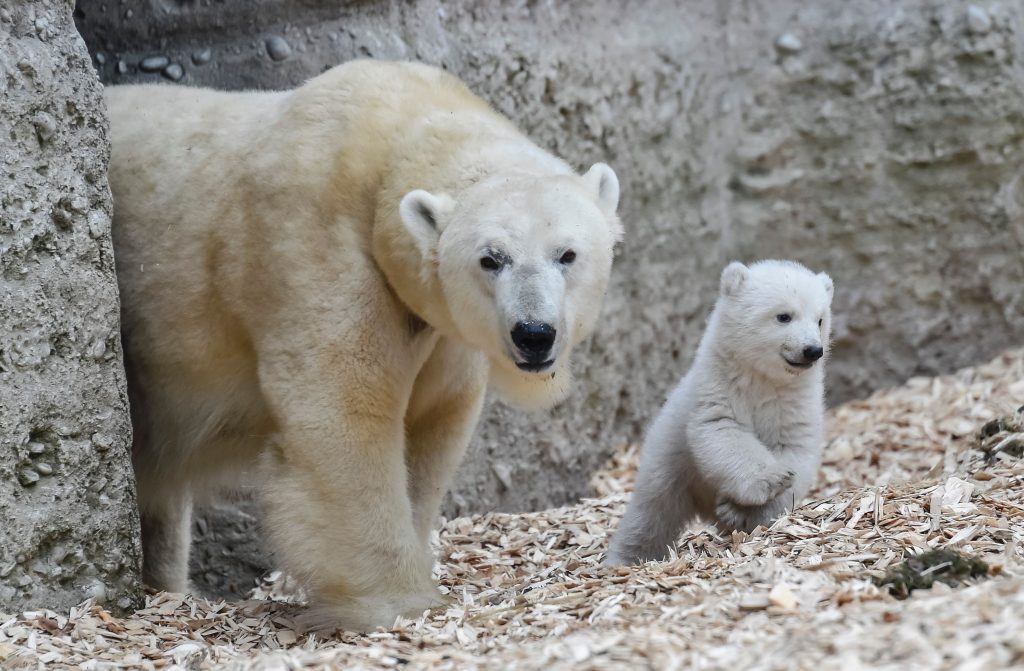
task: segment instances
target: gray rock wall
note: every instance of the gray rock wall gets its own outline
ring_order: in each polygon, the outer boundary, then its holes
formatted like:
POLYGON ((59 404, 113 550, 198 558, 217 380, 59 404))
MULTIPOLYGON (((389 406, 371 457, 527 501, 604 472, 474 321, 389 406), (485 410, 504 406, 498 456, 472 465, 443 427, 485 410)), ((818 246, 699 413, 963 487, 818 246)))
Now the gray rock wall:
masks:
MULTIPOLYGON (((628 230, 599 331, 579 357, 580 387, 572 399, 552 412, 532 417, 494 405, 489 411, 446 511, 537 508, 586 496, 588 476, 616 446, 636 438, 689 361, 716 290, 718 272, 728 260, 786 256, 830 272, 837 282, 835 348, 828 382, 833 403, 918 375, 947 371, 1024 341, 1024 194, 1020 176, 1024 167, 1024 8, 1019 3, 904 0, 760 0, 705 2, 595 0, 589 3, 456 1, 317 2, 149 0, 127 8, 106 0, 79 0, 78 22, 106 82, 166 81, 231 88, 286 88, 340 62, 357 57, 417 59, 445 66, 516 122, 540 144, 583 167, 602 159, 615 166, 623 186, 622 216, 628 230)), ((206 568, 217 553, 251 556, 223 511, 206 534, 236 540, 199 548, 206 568)))
POLYGON ((111 199, 107 184, 107 125, 100 84, 72 20, 70 3, 51 0, 0 3, 0 613, 31 607, 68 608, 91 596, 121 609, 134 605, 139 597, 139 536, 133 478, 129 457, 130 429, 118 327, 118 300, 110 233, 111 199))

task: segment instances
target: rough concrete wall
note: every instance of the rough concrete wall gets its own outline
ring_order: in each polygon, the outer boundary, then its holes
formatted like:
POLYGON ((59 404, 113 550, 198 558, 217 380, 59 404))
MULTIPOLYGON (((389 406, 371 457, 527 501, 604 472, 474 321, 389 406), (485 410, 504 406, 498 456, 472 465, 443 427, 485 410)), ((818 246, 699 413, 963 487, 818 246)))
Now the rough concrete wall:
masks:
MULTIPOLYGON (((829 377, 831 401, 846 399, 918 374, 949 371, 1024 340, 1024 196, 1020 182, 1024 125, 1024 9, 1018 3, 905 0, 786 0, 530 2, 319 2, 150 0, 128 10, 109 1, 81 0, 78 19, 105 82, 167 81, 232 88, 285 88, 354 57, 418 59, 446 67, 520 125, 535 141, 582 167, 606 159, 620 175, 627 232, 599 331, 579 357, 580 390, 552 413, 532 417, 492 405, 446 511, 531 508, 564 502, 586 494, 588 475, 617 444, 635 439, 689 361, 716 290, 718 272, 727 261, 781 255, 830 272, 837 282, 835 350, 829 377)), ((248 553, 238 543, 229 552, 248 553)))
POLYGON ((110 234, 111 199, 107 183, 107 125, 100 84, 73 23, 71 3, 54 0, 0 4, 0 298, 0 612, 36 606, 65 609, 91 596, 124 609, 134 605, 140 594, 138 522, 129 453, 130 429, 118 327, 118 298, 110 234))

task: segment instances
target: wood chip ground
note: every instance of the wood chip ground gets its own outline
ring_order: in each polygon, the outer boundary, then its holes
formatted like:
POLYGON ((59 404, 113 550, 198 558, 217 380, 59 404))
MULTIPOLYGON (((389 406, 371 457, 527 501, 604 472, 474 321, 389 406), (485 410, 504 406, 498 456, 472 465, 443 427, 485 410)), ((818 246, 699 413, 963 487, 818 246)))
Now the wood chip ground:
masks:
POLYGON ((829 411, 829 441, 817 488, 797 510, 765 529, 724 538, 701 526, 682 535, 675 559, 630 569, 603 569, 598 566, 635 474, 636 447, 625 449, 593 480, 598 497, 568 507, 527 514, 487 514, 449 520, 435 539, 441 558, 435 570, 449 605, 368 635, 309 636, 296 633, 292 623, 302 597, 279 575, 269 576, 244 603, 227 603, 172 593, 151 595, 144 609, 121 619, 88 602, 68 612, 39 611, 0 617, 0 668, 162 669, 432 668, 441 669, 571 668, 740 669, 999 669, 1024 666, 1024 460, 1012 450, 992 450, 997 442, 1024 438, 1010 430, 980 442, 976 432, 992 418, 1011 417, 1024 402, 1024 349, 1016 349, 978 367, 934 379, 919 379, 829 411), (956 589, 940 584, 899 601, 871 581, 910 555, 934 548, 953 548, 986 560, 992 575, 956 589))

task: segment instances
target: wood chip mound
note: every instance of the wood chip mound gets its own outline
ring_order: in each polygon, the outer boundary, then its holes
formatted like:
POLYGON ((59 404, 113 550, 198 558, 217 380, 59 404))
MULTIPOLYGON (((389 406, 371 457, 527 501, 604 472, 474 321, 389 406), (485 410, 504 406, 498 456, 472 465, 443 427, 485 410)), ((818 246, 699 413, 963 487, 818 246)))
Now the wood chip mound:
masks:
POLYGON ((992 669, 1024 664, 1024 459, 1010 446, 1021 441, 1018 407, 1024 404, 1024 349, 1017 348, 982 366, 934 379, 919 379, 829 411, 829 442, 818 484, 809 501, 767 529, 724 537, 700 525, 683 535, 671 560, 629 569, 602 569, 599 564, 635 476, 636 447, 624 449, 593 480, 599 496, 572 506, 535 513, 478 515, 448 521, 435 539, 441 559, 435 571, 449 604, 373 634, 324 637, 297 634, 292 623, 302 594, 284 577, 272 573, 244 603, 213 602, 189 595, 158 593, 129 618, 117 618, 89 601, 65 614, 38 610, 0 619, 0 668, 164 669, 429 668, 444 669, 547 668, 866 668, 992 669), (985 561, 990 573, 955 589, 939 582, 900 601, 872 582, 909 557, 945 548, 985 561))

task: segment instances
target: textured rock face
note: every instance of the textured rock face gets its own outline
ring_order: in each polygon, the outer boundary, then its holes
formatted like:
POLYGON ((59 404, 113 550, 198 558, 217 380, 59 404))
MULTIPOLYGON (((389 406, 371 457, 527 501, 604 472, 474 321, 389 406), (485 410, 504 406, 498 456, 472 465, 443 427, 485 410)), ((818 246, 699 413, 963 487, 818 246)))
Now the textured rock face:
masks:
POLYGON ((586 494, 588 475, 616 445, 635 439, 688 363, 716 291, 718 273, 728 260, 786 256, 831 273, 837 284, 834 354, 829 373, 831 401, 849 398, 918 374, 947 371, 1024 340, 1024 185, 1024 41, 1024 9, 1019 4, 869 0, 702 2, 596 0, 590 3, 388 2, 156 1, 138 3, 130 12, 110 1, 80 0, 78 20, 105 82, 165 81, 236 88, 289 88, 335 64, 356 57, 420 59, 452 70, 542 145, 582 167, 603 159, 616 168, 623 186, 622 214, 627 230, 599 331, 579 357, 580 388, 567 403, 550 413, 530 417, 494 404, 485 419, 446 511, 521 509, 561 503, 586 494))
POLYGON ((36 606, 64 609, 91 596, 121 608, 133 606, 140 594, 138 522, 129 453, 130 429, 118 329, 118 300, 110 233, 111 202, 106 176, 108 145, 100 85, 72 20, 70 3, 55 1, 0 3, 0 320, 0 612, 36 606))

